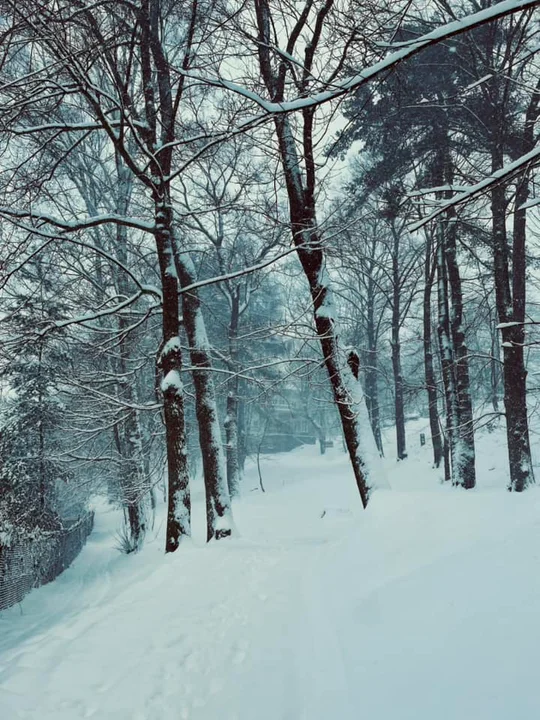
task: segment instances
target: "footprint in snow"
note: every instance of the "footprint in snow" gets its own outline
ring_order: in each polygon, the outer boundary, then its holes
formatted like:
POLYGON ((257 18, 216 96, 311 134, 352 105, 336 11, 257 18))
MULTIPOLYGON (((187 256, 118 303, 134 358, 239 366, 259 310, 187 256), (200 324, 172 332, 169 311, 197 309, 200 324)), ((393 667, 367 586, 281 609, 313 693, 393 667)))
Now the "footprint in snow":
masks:
POLYGON ((247 651, 249 647, 249 643, 244 640, 240 640, 233 648, 232 660, 234 664, 238 665, 242 664, 245 660, 247 656, 247 651))

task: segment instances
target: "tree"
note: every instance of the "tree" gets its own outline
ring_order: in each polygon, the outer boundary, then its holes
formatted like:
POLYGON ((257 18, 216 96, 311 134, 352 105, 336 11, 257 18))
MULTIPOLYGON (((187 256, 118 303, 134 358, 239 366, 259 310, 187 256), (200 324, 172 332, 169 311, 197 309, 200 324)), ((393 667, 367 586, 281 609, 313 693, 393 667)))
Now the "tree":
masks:
MULTIPOLYGON (((205 256, 201 268, 205 273, 222 279, 215 286, 225 303, 227 315, 227 342, 219 357, 225 357, 229 373, 224 427, 226 436, 227 481, 231 498, 239 493, 241 464, 239 454, 239 414, 240 360, 239 334, 253 295, 261 284, 262 272, 241 273, 242 268, 255 266, 270 259, 280 245, 283 233, 275 215, 274 201, 265 187, 273 181, 271 166, 265 167, 256 159, 253 143, 248 137, 242 137, 216 150, 211 157, 199 159, 193 166, 190 177, 180 178, 185 218, 182 223, 185 244, 200 252, 202 247, 209 247, 211 252, 205 256)), ((214 306, 213 313, 224 314, 214 306)))
POLYGON ((35 326, 41 328, 63 316, 65 305, 56 296, 54 264, 41 257, 28 266, 21 275, 17 287, 4 302, 2 307, 4 339, 8 339, 0 373, 0 380, 7 395, 0 417, 0 529, 9 536, 18 535, 38 529, 48 531, 60 528, 61 520, 56 510, 57 493, 61 484, 70 481, 72 475, 68 466, 61 458, 64 447, 61 434, 65 397, 62 393, 62 379, 69 362, 69 355, 62 335, 47 340, 43 337, 32 343, 31 338, 35 326))
MULTIPOLYGON (((335 401, 339 411, 346 445, 363 505, 367 505, 370 487, 368 460, 374 442, 370 426, 361 426, 357 404, 366 408, 359 384, 346 361, 345 353, 340 346, 336 318, 334 314, 330 280, 325 268, 326 256, 324 241, 317 221, 316 206, 317 183, 314 150, 314 108, 306 107, 298 118, 301 126, 297 139, 291 118, 285 114, 275 115, 274 125, 289 205, 291 231, 301 265, 308 282, 313 305, 314 324, 319 338, 335 401)), ((295 81, 288 58, 293 55, 300 36, 305 44, 300 76, 297 81, 301 96, 307 97, 313 81, 314 61, 334 3, 329 1, 311 14, 312 5, 309 1, 295 17, 294 23, 286 38, 286 49, 282 52, 275 51, 281 44, 276 30, 277 24, 269 0, 255 0, 257 42, 260 76, 272 103, 279 106, 284 100, 288 82, 295 81)), ((341 68, 340 62, 326 81, 332 83, 341 68)))
MULTIPOLYGON (((423 182, 427 176, 437 189, 453 184, 454 171, 453 150, 456 145, 462 145, 461 137, 466 119, 466 111, 460 103, 455 103, 454 97, 465 84, 466 75, 456 62, 450 48, 437 44, 408 63, 407 67, 387 79, 380 87, 376 96, 365 91, 349 101, 346 112, 351 121, 349 128, 340 140, 341 151, 357 138, 362 137, 366 147, 374 156, 372 169, 366 174, 364 185, 369 189, 388 178, 401 179, 415 170, 423 182)), ((468 354, 463 326, 463 298, 457 252, 457 219, 450 214, 439 226, 436 233, 438 331, 442 361, 447 416, 446 435, 452 461, 451 470, 453 482, 467 488, 475 487, 473 415, 470 388, 468 354)), ((424 300, 424 360, 435 464, 440 462, 440 446, 431 346, 431 290, 430 275, 431 235, 426 250, 426 290, 424 300)), ((401 37, 409 38, 417 33, 416 28, 406 27, 399 32, 401 37)), ((402 422, 397 422, 398 436, 404 437, 402 422)), ((399 307, 400 291, 394 295, 394 307, 399 307)), ((399 369, 399 358, 394 357, 394 367, 399 369)), ((396 401, 402 394, 396 389, 396 401)))
MULTIPOLYGON (((176 5, 166 15, 167 21, 174 24, 174 32, 162 34, 160 26, 165 17, 159 3, 147 0, 138 9, 117 3, 113 14, 109 7, 77 9, 72 16, 73 4, 67 1, 59 14, 53 18, 46 7, 30 2, 22 22, 47 59, 38 61, 43 78, 49 71, 48 61, 71 88, 64 99, 76 94, 81 103, 81 112, 91 118, 89 130, 87 123, 52 124, 59 132, 74 133, 99 132, 103 134, 152 204, 153 222, 131 224, 154 234, 159 264, 163 315, 163 341, 160 353, 168 461, 169 502, 167 551, 176 550, 182 536, 190 534, 189 478, 185 445, 184 401, 181 378, 180 323, 178 304, 181 284, 190 285, 193 278, 175 226, 172 190, 172 163, 176 139, 178 109, 185 90, 184 75, 177 84, 167 57, 168 43, 179 44, 183 53, 180 63, 186 70, 195 57, 196 36, 200 23, 197 2, 185 10, 176 5), (51 24, 60 29, 56 36, 49 34, 51 24), (111 40, 122 36, 127 40, 119 45, 111 40)), ((214 442, 220 432, 213 406, 212 387, 207 371, 197 370, 198 404, 208 410, 198 414, 201 442, 209 442, 203 449, 208 506, 209 538, 230 535, 231 521, 221 442, 214 442)), ((193 351, 198 353, 197 363, 205 367, 204 335, 196 302, 197 291, 192 288, 184 305, 186 326, 198 331, 191 338, 193 351)), ((89 226, 106 223, 129 227, 130 221, 116 215, 90 220, 89 226)), ((30 134, 51 131, 51 124, 37 129, 26 124, 20 132, 30 134)), ((46 93, 43 86, 35 101, 38 105, 46 93)), ((85 223, 73 224, 73 229, 81 229, 85 223)))
MULTIPOLYGON (((470 123, 470 132, 476 140, 477 148, 488 156, 491 175, 502 176, 494 183, 481 183, 486 188, 490 188, 490 207, 492 218, 492 237, 490 242, 493 260, 493 276, 499 325, 502 337, 504 398, 510 471, 509 489, 521 491, 534 481, 531 459, 527 410, 526 369, 524 359, 524 330, 526 291, 526 206, 529 190, 529 168, 525 167, 517 176, 513 239, 509 241, 506 220, 509 208, 508 187, 504 180, 505 154, 518 159, 533 153, 536 142, 534 128, 539 112, 539 86, 534 78, 531 90, 524 94, 521 85, 522 79, 530 76, 532 58, 531 52, 538 35, 538 28, 531 11, 521 15, 496 22, 474 31, 470 42, 461 44, 458 57, 479 89, 468 102, 474 121, 470 123)), ((451 203, 464 196, 475 196, 466 190, 459 194, 449 193, 451 203)), ((440 5, 451 16, 452 11, 445 2, 440 5)))

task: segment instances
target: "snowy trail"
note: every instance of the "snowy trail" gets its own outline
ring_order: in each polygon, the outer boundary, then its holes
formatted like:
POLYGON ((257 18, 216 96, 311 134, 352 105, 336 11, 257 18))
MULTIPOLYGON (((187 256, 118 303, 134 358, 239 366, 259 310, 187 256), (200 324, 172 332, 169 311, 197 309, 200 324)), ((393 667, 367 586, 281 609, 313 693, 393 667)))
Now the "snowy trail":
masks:
MULTIPOLYGON (((495 488, 468 494, 441 487, 422 454, 399 466, 388 462, 391 490, 375 493, 367 513, 361 512, 345 457, 337 450, 320 459, 311 448, 265 460, 266 495, 256 491, 255 473, 247 476, 244 497, 234 509, 240 537, 207 546, 197 540, 173 556, 163 557, 160 542, 151 540, 138 557, 124 557, 113 548, 118 519, 113 511, 97 513, 96 530, 80 557, 57 581, 30 594, 19 607, 0 614, 0 718, 36 720, 312 720, 357 720, 360 712, 376 720, 488 720, 529 719, 539 714, 540 698, 535 681, 540 658, 540 492, 535 489, 520 497, 495 488)), ((203 505, 198 503, 195 524, 201 534, 203 505)))
MULTIPOLYGON (((332 590, 329 616, 338 639, 351 700, 356 708, 361 707, 366 716, 380 718, 456 720, 467 718, 486 720, 527 719, 539 716, 540 696, 537 679, 540 656, 540 507, 537 489, 527 503, 512 496, 513 509, 504 506, 505 497, 495 493, 471 509, 462 494, 445 502, 432 501, 433 519, 423 525, 421 514, 413 512, 421 497, 394 497, 394 511, 417 521, 417 542, 406 547, 397 535, 365 556, 358 556, 370 529, 353 532, 321 575, 332 590), (476 532, 469 531, 469 537, 459 537, 459 529, 441 521, 443 517, 456 521, 462 515, 463 529, 469 521, 477 523, 476 532)), ((408 530, 407 543, 414 539, 414 529, 396 518, 403 531, 408 530)), ((339 714, 339 718, 359 717, 354 714, 339 714)))
POLYGON ((37 717, 65 719, 99 717, 144 719, 220 717, 225 706, 229 718, 250 718, 254 702, 260 709, 258 718, 303 718, 303 707, 312 690, 302 677, 313 658, 306 652, 302 661, 297 660, 309 631, 302 596, 304 568, 313 562, 314 553, 326 540, 320 537, 320 520, 315 516, 312 529, 305 523, 294 544, 290 544, 299 513, 292 507, 282 514, 280 532, 272 532, 267 512, 259 517, 251 502, 237 512, 261 527, 256 540, 239 539, 209 547, 187 546, 176 556, 163 558, 159 544, 150 545, 139 558, 125 558, 109 548, 113 535, 98 527, 84 552, 60 580, 32 594, 24 601, 22 616, 16 607, 1 616, 0 621, 7 625, 0 644, 0 717, 37 717))

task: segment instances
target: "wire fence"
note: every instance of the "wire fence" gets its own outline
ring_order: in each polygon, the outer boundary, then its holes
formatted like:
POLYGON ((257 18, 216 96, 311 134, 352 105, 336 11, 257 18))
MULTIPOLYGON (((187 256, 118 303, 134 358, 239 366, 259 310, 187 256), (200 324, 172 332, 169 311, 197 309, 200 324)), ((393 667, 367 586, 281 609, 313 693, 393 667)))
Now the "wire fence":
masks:
POLYGON ((93 528, 94 512, 88 513, 65 529, 35 540, 16 543, 8 547, 0 545, 0 611, 20 602, 31 590, 50 582, 60 575, 75 559, 85 544, 93 528))

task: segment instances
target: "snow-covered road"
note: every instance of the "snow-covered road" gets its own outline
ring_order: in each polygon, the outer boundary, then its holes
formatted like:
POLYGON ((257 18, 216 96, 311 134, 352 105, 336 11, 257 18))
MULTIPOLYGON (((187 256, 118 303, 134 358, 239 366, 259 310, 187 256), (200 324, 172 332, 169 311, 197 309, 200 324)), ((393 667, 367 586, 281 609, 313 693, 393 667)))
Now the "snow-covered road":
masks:
MULTIPOLYGON (((0 719, 54 720, 357 720, 360 716, 380 720, 530 720, 540 714, 540 694, 537 680, 540 663, 540 491, 513 496, 496 487, 467 493, 439 486, 424 448, 404 464, 388 463, 391 490, 375 492, 367 513, 361 510, 344 456, 337 448, 321 459, 311 447, 264 461, 266 495, 258 491, 254 467, 247 474, 244 496, 234 510, 240 536, 208 546, 196 540, 173 556, 163 557, 160 528, 139 556, 123 557, 113 547, 119 516, 107 506, 98 508, 96 528, 82 554, 57 581, 30 594, 19 606, 0 614, 0 719)), ((196 532, 202 537, 202 503, 196 503, 196 532)))

